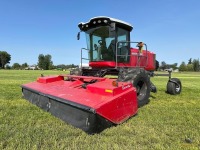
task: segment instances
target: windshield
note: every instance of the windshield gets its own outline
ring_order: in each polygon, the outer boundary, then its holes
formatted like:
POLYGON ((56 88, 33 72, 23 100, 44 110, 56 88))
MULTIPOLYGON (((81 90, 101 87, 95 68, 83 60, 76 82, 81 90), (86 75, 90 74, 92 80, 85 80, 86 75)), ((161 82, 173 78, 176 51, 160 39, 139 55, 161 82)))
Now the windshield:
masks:
POLYGON ((108 60, 113 60, 113 53, 115 49, 115 43, 111 46, 112 43, 111 42, 115 40, 115 32, 110 32, 108 26, 103 26, 95 28, 94 28, 87 31, 86 34, 87 43, 87 47, 90 51, 90 61, 108 60))
MULTIPOLYGON (((102 27, 93 28, 87 31, 86 30, 87 49, 89 49, 89 57, 90 61, 114 61, 116 57, 116 40, 119 41, 129 41, 129 32, 120 28, 117 28, 117 33, 116 31, 112 31, 109 26, 100 26, 102 27)), ((125 44, 119 43, 117 49, 117 55, 125 55, 125 53, 128 53, 129 49, 128 51, 127 43, 125 44), (123 51, 122 49, 123 46, 123 51)))

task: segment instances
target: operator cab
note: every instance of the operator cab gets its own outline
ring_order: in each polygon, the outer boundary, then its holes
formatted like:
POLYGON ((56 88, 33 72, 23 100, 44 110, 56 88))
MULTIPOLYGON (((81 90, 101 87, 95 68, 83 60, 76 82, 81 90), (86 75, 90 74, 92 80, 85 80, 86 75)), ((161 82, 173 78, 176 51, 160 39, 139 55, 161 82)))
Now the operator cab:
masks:
POLYGON ((102 65, 113 67, 115 66, 115 62, 126 63, 128 63, 130 59, 130 33, 133 28, 130 24, 120 20, 108 17, 94 17, 96 18, 92 18, 89 22, 85 23, 81 23, 77 26, 81 29, 80 30, 86 33, 87 47, 89 51, 89 56, 90 66, 92 66, 92 64, 98 64, 99 67, 104 67, 100 65, 103 61, 102 65))

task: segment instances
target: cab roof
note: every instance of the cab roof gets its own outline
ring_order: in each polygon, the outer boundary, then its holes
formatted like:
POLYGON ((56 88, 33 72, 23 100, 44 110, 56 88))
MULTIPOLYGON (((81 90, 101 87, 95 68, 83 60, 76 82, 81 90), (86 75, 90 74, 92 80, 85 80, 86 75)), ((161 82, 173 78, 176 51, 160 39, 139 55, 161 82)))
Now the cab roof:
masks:
POLYGON ((129 31, 131 31, 133 28, 134 27, 130 24, 124 21, 117 19, 105 16, 96 16, 98 17, 91 18, 89 21, 89 22, 84 23, 82 22, 78 24, 78 28, 79 27, 81 31, 86 31, 90 29, 95 27, 102 26, 111 25, 112 23, 116 23, 114 24, 118 27, 120 27, 129 31))

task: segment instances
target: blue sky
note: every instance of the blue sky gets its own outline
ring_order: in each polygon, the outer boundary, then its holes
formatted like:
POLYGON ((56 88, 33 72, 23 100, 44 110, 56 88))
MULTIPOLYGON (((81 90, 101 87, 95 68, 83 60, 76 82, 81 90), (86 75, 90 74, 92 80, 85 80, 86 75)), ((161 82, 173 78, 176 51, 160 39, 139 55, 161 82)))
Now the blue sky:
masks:
POLYGON ((37 64, 39 54, 51 54, 54 65, 63 64, 80 64, 80 50, 82 47, 86 47, 85 35, 81 33, 81 40, 77 41, 76 36, 79 30, 77 26, 79 22, 86 22, 91 18, 97 16, 108 16, 122 20, 123 20, 133 25, 133 30, 131 34, 132 41, 143 41, 148 45, 148 49, 156 53, 158 62, 164 61, 167 63, 180 63, 183 61, 188 62, 189 58, 198 59, 200 55, 200 0, 142 0, 138 1, 130 0, 100 0, 98 1, 92 0, 19 0, 0 0, 0 51, 7 51, 11 56, 11 65, 16 62, 21 64, 26 62, 31 65, 33 64, 37 64))

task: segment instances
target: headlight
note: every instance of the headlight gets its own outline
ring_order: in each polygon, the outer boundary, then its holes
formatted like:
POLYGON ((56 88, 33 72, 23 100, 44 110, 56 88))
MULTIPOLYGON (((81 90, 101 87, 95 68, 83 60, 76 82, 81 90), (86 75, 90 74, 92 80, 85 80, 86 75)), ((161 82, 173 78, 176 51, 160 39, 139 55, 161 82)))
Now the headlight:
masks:
POLYGON ((104 20, 104 23, 108 23, 108 21, 106 20, 104 20))

